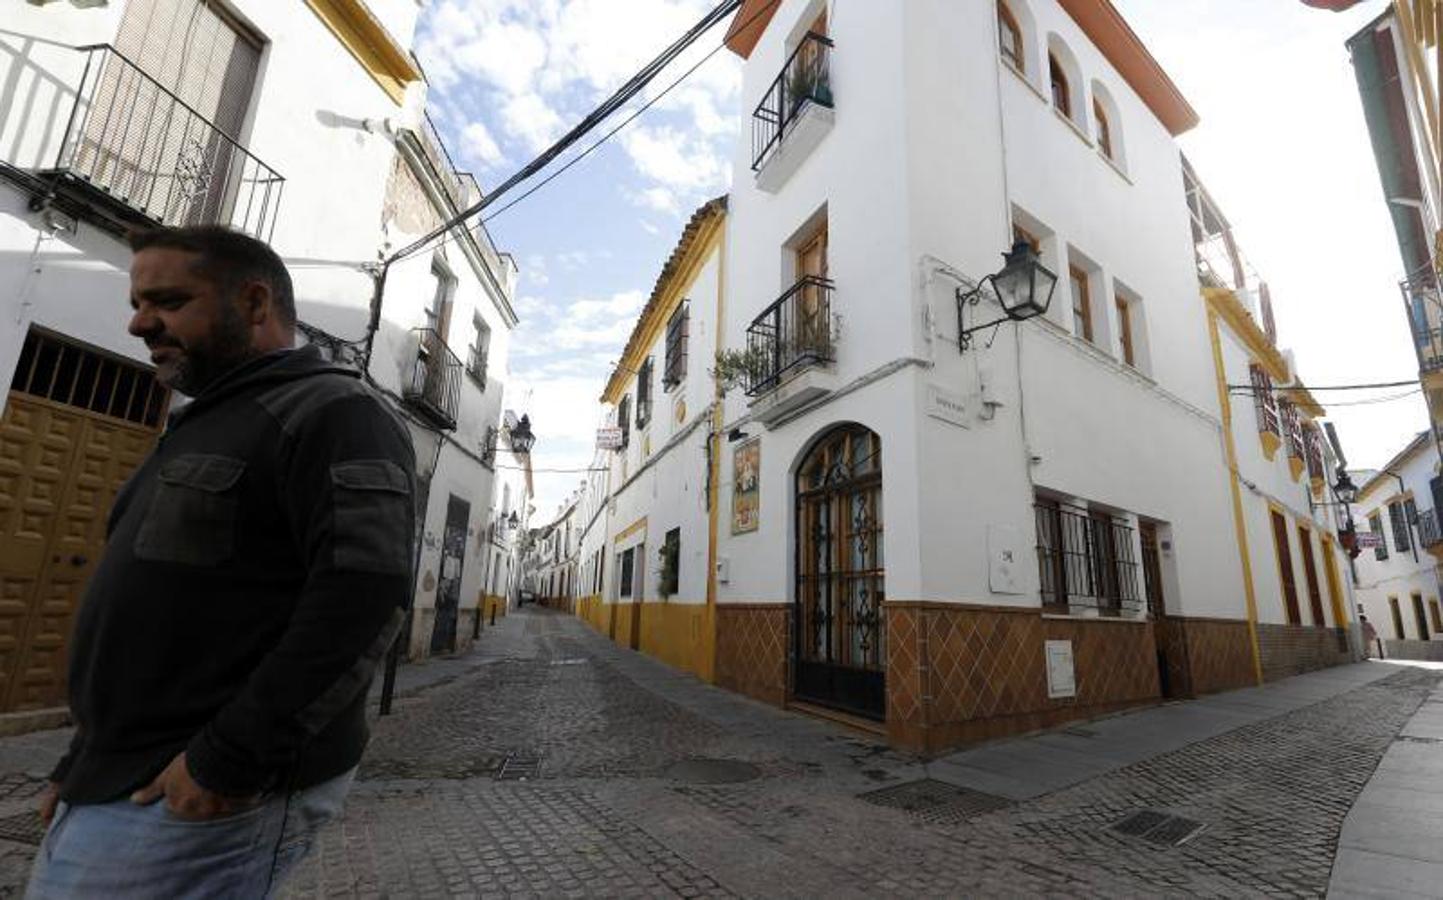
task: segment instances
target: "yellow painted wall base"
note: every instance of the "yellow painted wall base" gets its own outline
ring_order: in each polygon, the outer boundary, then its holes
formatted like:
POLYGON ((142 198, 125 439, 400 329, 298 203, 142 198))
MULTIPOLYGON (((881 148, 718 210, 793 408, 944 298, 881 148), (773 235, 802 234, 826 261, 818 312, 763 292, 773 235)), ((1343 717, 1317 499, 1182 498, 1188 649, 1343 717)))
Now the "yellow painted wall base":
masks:
POLYGON ((609 603, 597 596, 578 598, 575 615, 595 631, 611 637, 619 646, 630 647, 635 633, 640 651, 674 667, 694 674, 708 682, 715 682, 715 624, 713 608, 705 604, 668 601, 645 602, 639 606, 640 622, 636 621, 638 605, 629 602, 609 603))

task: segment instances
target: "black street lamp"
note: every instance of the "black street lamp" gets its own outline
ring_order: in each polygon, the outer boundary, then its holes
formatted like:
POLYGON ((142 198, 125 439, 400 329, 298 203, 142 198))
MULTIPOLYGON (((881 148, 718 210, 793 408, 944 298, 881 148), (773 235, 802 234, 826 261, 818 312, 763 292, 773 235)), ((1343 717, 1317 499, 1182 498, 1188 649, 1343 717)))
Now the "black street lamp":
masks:
POLYGON ((969 292, 959 288, 956 293, 959 319, 959 351, 964 353, 971 341, 970 336, 973 332, 998 325, 1007 321, 1023 321, 1045 314, 1049 308, 1058 278, 1042 264, 1029 242, 1018 240, 1004 257, 1005 265, 999 272, 986 276, 969 292), (1005 317, 970 328, 963 328, 965 305, 979 305, 985 285, 990 282, 1005 317))
POLYGON ((516 426, 510 430, 509 441, 513 452, 520 454, 528 454, 535 442, 535 436, 532 432, 528 415, 523 415, 516 426))

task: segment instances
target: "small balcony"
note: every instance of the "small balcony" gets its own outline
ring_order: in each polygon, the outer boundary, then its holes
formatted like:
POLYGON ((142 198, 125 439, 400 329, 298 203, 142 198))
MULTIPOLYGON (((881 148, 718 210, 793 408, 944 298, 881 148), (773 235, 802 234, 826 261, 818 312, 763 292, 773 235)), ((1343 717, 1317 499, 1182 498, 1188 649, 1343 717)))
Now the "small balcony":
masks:
POLYGON ((810 367, 830 363, 835 359, 831 330, 831 298, 834 285, 829 279, 806 275, 761 313, 747 329, 747 355, 756 363, 748 374, 746 392, 749 397, 756 397, 775 389, 793 374, 810 367))
POLYGON ((50 181, 55 194, 84 204, 118 226, 223 224, 265 240, 271 237, 285 179, 109 44, 76 48, 85 55, 84 67, 54 165, 40 168, 35 174, 50 181))
POLYGON ((1420 510, 1417 525, 1420 545, 1426 550, 1437 555, 1443 552, 1443 529, 1436 509, 1420 510))
POLYGON ((833 44, 827 37, 809 31, 788 58, 781 71, 766 92, 753 114, 753 169, 760 189, 774 194, 830 130, 834 121, 830 61, 833 44))
POLYGON ((1427 374, 1443 371, 1443 319, 1443 311, 1436 279, 1430 274, 1413 280, 1406 280, 1400 283, 1402 293, 1418 359, 1420 373, 1427 374))
POLYGON ((417 340, 417 352, 409 380, 403 387, 403 401, 438 428, 448 431, 456 430, 462 367, 460 360, 450 349, 437 331, 430 328, 417 328, 412 331, 417 340))
POLYGON ((469 349, 466 367, 466 372, 480 390, 484 391, 487 383, 487 354, 478 347, 473 346, 469 349))

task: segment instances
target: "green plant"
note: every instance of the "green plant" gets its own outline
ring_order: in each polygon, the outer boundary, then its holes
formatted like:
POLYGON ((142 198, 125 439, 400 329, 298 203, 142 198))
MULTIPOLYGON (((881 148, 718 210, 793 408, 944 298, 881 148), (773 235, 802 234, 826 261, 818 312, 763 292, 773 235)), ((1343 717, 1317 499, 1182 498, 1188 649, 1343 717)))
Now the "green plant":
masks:
POLYGON ((677 593, 679 586, 679 565, 680 537, 678 531, 674 530, 667 535, 666 539, 659 549, 660 562, 659 593, 665 597, 669 597, 677 593))
POLYGON ((729 390, 745 383, 758 381, 765 377, 771 362, 770 354, 765 346, 758 345, 742 350, 722 350, 717 353, 713 374, 724 390, 729 390))

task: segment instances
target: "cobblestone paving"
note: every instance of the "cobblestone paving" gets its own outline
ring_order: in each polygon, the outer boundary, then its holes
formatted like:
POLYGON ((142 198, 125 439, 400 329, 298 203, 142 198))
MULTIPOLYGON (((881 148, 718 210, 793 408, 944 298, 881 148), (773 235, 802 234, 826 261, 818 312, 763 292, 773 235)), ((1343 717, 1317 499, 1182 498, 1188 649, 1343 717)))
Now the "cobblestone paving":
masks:
MULTIPOLYGON (((611 645, 570 618, 539 611, 521 614, 491 634, 487 658, 460 678, 401 700, 394 715, 380 721, 343 821, 330 827, 287 891, 290 897, 349 896, 709 897, 714 896, 1321 896, 1341 822, 1384 750, 1437 681, 1436 673, 1410 669, 1328 700, 1131 766, 1047 796, 951 824, 858 800, 859 794, 922 777, 920 761, 852 735, 704 687, 611 645), (1165 847, 1115 833, 1110 827, 1141 808, 1194 818, 1206 828, 1182 847, 1165 847), (674 765, 697 758, 746 761, 759 776, 737 784, 705 784, 674 765), (520 780, 501 778, 506 759, 539 763, 520 780)), ((20 885, 31 848, 0 840, 0 897, 20 885)), ((0 779, 0 814, 28 797, 25 779, 0 779)))

